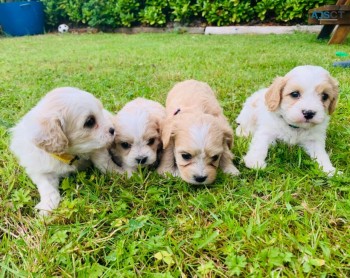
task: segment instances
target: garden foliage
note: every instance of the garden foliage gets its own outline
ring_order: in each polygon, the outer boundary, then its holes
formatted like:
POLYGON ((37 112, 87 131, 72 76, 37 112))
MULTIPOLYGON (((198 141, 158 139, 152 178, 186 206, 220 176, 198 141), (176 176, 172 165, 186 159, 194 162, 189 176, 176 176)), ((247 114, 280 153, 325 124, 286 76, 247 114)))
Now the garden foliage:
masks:
POLYGON ((42 0, 45 6, 45 10, 48 26, 55 27, 62 23, 70 23, 75 25, 105 28, 140 26, 164 26, 169 23, 177 22, 184 25, 207 25, 220 26, 236 24, 264 22, 289 23, 301 23, 306 22, 309 9, 327 4, 334 4, 333 0, 222 0, 218 1, 208 0, 87 0, 42 0))

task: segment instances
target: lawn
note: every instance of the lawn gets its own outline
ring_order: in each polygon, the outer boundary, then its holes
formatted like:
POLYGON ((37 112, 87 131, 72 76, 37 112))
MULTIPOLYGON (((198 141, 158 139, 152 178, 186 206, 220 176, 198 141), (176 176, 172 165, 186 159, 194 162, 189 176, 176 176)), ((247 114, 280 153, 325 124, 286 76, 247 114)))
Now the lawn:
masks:
POLYGON ((350 69, 332 68, 332 62, 343 59, 336 56, 336 51, 350 52, 350 40, 343 45, 327 45, 325 41, 319 42, 314 34, 217 36, 166 34, 143 34, 135 35, 107 34, 75 35, 68 34, 12 38, 0 38, 0 186, 0 277, 233 277, 350 277, 350 150, 349 146, 350 126, 350 69), (240 177, 232 177, 219 173, 215 184, 205 187, 194 187, 177 178, 161 177, 153 172, 141 171, 130 179, 120 175, 103 175, 94 169, 65 178, 61 184, 62 201, 58 210, 49 218, 41 220, 33 209, 39 198, 36 188, 9 150, 9 130, 47 91, 60 86, 75 86, 95 94, 111 112, 115 112, 135 97, 142 96, 164 103, 167 93, 176 82, 192 78, 207 82, 217 93, 219 101, 234 128, 236 118, 247 96, 261 87, 268 86, 276 75, 283 75, 296 65, 311 64, 323 66, 340 82, 340 101, 329 126, 326 144, 332 162, 344 175, 327 178, 301 149, 280 144, 271 148, 268 157, 268 168, 260 171, 246 169, 241 159, 248 149, 249 140, 236 138, 234 144, 235 163, 241 172, 240 177))

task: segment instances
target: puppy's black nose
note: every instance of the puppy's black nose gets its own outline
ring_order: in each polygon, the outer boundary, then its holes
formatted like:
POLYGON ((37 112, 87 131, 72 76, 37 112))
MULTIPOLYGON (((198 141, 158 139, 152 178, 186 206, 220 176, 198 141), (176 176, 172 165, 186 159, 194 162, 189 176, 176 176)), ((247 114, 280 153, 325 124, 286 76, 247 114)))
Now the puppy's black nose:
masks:
POLYGON ((197 175, 193 176, 196 182, 202 183, 203 182, 207 179, 207 176, 195 176, 197 175))
POLYGON ((145 164, 147 161, 148 157, 147 156, 145 157, 139 157, 135 159, 138 164, 145 164))
POLYGON ((114 128, 110 128, 109 131, 110 134, 113 135, 114 135, 115 129, 114 128))
POLYGON ((312 119, 316 114, 317 113, 311 110, 302 110, 302 112, 304 116, 305 119, 308 120, 312 119))

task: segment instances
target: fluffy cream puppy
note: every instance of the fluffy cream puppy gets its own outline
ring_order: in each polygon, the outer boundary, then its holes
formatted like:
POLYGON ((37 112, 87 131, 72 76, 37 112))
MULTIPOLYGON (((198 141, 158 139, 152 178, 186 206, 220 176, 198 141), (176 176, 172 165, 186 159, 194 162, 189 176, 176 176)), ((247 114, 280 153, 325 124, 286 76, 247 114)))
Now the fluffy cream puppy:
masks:
POLYGON ((166 115, 165 108, 157 102, 142 98, 137 98, 124 106, 116 115, 113 120, 115 126, 117 131, 113 144, 108 150, 100 151, 93 156, 98 165, 102 165, 103 171, 123 173, 126 172, 129 177, 137 170, 138 166, 157 166, 161 157, 162 147, 160 135, 162 126, 166 115))
POLYGON ((188 80, 179 83, 174 86, 167 96, 166 105, 167 118, 162 133, 162 138, 163 146, 165 150, 158 171, 161 174, 169 172, 175 175, 180 175, 182 179, 191 184, 210 184, 215 180, 218 166, 226 173, 238 176, 239 172, 233 164, 232 161, 233 156, 230 150, 233 142, 233 132, 225 117, 212 89, 206 83, 193 80, 188 80))
POLYGON ((247 99, 236 121, 239 125, 236 130, 236 135, 246 137, 252 134, 253 136, 248 152, 244 158, 245 164, 248 168, 264 168, 266 164, 265 160, 269 146, 277 140, 280 140, 292 145, 299 145, 304 148, 311 158, 315 159, 325 172, 331 175, 335 172, 325 148, 326 131, 329 120, 329 116, 335 109, 338 97, 338 82, 330 76, 329 72, 321 67, 307 65, 297 67, 292 70, 283 77, 277 77, 269 88, 263 89, 256 92, 247 99))
POLYGON ((114 138, 114 128, 109 113, 103 109, 102 103, 89 93, 69 86, 55 89, 47 94, 37 105, 28 112, 12 130, 12 139, 10 147, 29 176, 36 185, 40 195, 40 202, 35 206, 43 216, 59 206, 60 196, 58 187, 60 178, 84 166, 90 158, 92 152, 111 144, 114 138))

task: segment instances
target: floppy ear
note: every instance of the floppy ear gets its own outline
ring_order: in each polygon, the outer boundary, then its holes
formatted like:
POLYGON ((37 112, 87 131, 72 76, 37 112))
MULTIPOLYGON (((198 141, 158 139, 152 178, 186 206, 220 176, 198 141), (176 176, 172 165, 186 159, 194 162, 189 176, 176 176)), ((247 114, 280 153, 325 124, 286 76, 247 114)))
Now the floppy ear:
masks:
POLYGON ((174 121, 169 120, 165 120, 167 121, 164 121, 163 127, 161 131, 161 138, 163 146, 163 149, 166 149, 168 146, 172 137, 175 135, 174 132, 174 121))
POLYGON ((285 85, 286 81, 285 79, 281 77, 277 77, 268 89, 265 95, 265 103, 267 106, 269 111, 275 111, 279 106, 281 100, 281 96, 282 90, 285 85))
POLYGON ((38 147, 43 149, 49 153, 62 154, 67 150, 68 144, 68 139, 65 135, 62 129, 62 124, 59 119, 54 117, 55 118, 46 118, 41 121, 39 129, 34 138, 34 142, 38 147))
POLYGON ((155 113, 150 116, 150 121, 155 124, 157 130, 160 135, 163 128, 165 122, 164 115, 163 115, 159 113, 155 113))
POLYGON ((224 132, 224 143, 226 143, 226 144, 229 150, 230 149, 231 149, 233 142, 233 132, 231 128, 227 129, 225 129, 224 132))
POLYGON ((339 84, 337 80, 334 78, 330 77, 330 82, 332 86, 332 90, 331 101, 328 108, 328 113, 331 115, 335 110, 337 105, 338 97, 339 88, 338 85, 339 84))
POLYGON ((226 118, 222 117, 220 117, 220 120, 223 133, 224 140, 223 144, 229 148, 227 149, 231 149, 233 142, 233 131, 226 118))
POLYGON ((117 152, 116 149, 116 145, 114 141, 111 146, 108 150, 108 152, 110 156, 112 161, 119 167, 123 167, 123 160, 120 156, 119 157, 117 152))

